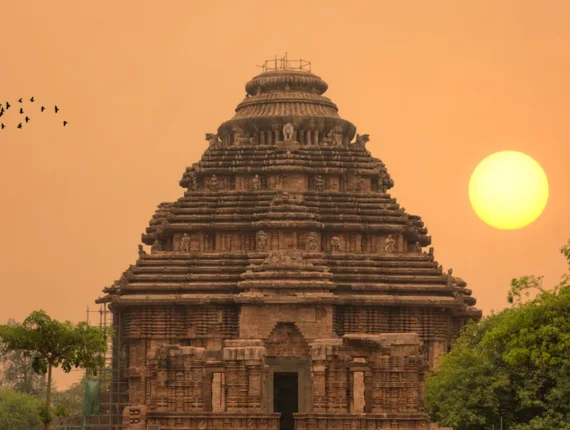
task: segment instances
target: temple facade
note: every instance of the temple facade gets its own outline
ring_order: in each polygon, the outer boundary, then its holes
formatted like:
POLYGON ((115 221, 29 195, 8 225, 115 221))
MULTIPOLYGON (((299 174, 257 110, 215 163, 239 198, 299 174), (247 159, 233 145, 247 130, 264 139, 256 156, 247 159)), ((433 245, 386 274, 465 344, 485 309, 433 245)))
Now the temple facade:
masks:
POLYGON ((357 134, 355 125, 339 116, 337 106, 324 94, 329 86, 319 77, 302 67, 295 69, 284 63, 261 73, 246 84, 246 98, 236 107, 234 117, 206 136, 208 147, 200 161, 187 168, 180 182, 185 193, 177 201, 160 203, 141 239, 150 249, 140 245, 138 260, 98 299, 113 311, 114 338, 112 398, 120 409, 120 422, 111 423, 124 430, 195 429, 432 429, 424 409, 424 375, 437 366, 439 354, 448 350, 467 320, 482 316, 464 281, 438 265, 422 217, 408 213, 388 192, 394 184, 384 164, 366 149, 368 134, 357 134))

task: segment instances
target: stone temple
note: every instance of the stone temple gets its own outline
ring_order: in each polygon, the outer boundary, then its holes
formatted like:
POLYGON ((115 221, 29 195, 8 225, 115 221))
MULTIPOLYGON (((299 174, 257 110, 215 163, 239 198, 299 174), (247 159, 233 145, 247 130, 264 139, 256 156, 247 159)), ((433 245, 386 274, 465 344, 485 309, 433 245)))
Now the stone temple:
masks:
POLYGON ((176 201, 160 203, 143 236, 138 259, 98 300, 112 310, 114 330, 112 399, 120 411, 114 427, 131 430, 153 429, 423 429, 434 428, 424 410, 424 375, 437 366, 439 354, 448 350, 467 320, 482 316, 465 282, 439 266, 421 217, 407 213, 388 192, 394 184, 384 164, 366 149, 368 134, 357 134, 355 125, 339 116, 337 106, 324 94, 329 86, 302 63, 295 69, 286 61, 277 62, 246 83, 246 96, 236 109, 233 118, 221 124, 216 133, 205 134, 209 145, 200 161, 187 168, 179 182, 185 193, 176 201))

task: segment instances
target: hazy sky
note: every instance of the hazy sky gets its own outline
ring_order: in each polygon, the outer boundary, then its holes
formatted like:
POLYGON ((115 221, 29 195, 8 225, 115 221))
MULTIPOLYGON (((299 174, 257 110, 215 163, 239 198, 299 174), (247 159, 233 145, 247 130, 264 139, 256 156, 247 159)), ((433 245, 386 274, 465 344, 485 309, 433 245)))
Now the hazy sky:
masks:
MULTIPOLYGON (((504 307, 511 278, 527 274, 545 275, 546 286, 555 283, 567 268, 558 250, 570 236, 570 129, 568 125, 570 114, 570 4, 566 1, 337 1, 328 0, 270 1, 151 1, 3 0, 1 5, 0 102, 8 101, 18 108, 17 98, 34 96, 37 102, 23 106, 32 120, 21 130, 14 128, 18 121, 16 109, 0 119, 8 127, 0 131, 0 219, 4 232, 0 254, 0 324, 10 317, 20 320, 40 307, 57 319, 83 320, 88 306, 137 259, 139 239, 159 202, 176 200, 184 191, 177 185, 186 166, 198 161, 207 146, 204 136, 232 117, 235 108, 245 95, 244 84, 261 70, 255 66, 277 54, 311 61, 313 72, 330 84, 327 94, 339 107, 340 115, 371 136, 368 149, 385 163, 396 184, 391 193, 409 213, 421 215, 433 239, 436 260, 467 282, 484 313, 504 307), (479 162, 493 152, 509 149, 524 152, 542 164, 550 182, 550 200, 541 218, 518 231, 496 231, 478 219, 468 203, 468 177, 479 162), (51 109, 39 114, 42 103, 51 109), (62 109, 54 115, 53 103, 62 109)), ((72 379, 59 377, 60 387, 72 379)))

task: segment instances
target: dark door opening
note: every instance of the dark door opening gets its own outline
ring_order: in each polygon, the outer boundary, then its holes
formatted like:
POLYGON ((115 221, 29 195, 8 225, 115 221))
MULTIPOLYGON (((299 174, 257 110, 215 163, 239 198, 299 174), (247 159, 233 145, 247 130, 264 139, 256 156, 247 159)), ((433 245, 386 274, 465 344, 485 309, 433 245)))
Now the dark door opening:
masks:
POLYGON ((294 430, 294 422, 293 413, 298 412, 298 373, 274 373, 274 412, 281 412, 280 425, 280 430, 294 430))

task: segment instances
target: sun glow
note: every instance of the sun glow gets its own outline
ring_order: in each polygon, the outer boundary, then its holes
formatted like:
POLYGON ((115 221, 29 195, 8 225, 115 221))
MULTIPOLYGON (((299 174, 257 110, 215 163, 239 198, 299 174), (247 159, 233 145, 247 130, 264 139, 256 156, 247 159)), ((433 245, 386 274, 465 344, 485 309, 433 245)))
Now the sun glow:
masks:
POLYGON ((535 221, 542 213, 547 203, 549 191, 547 177, 541 166, 532 158, 524 153, 513 151, 503 151, 492 154, 479 163, 472 174, 469 185, 469 198, 472 206, 477 215, 487 224, 498 229, 512 230, 521 228, 535 221))

